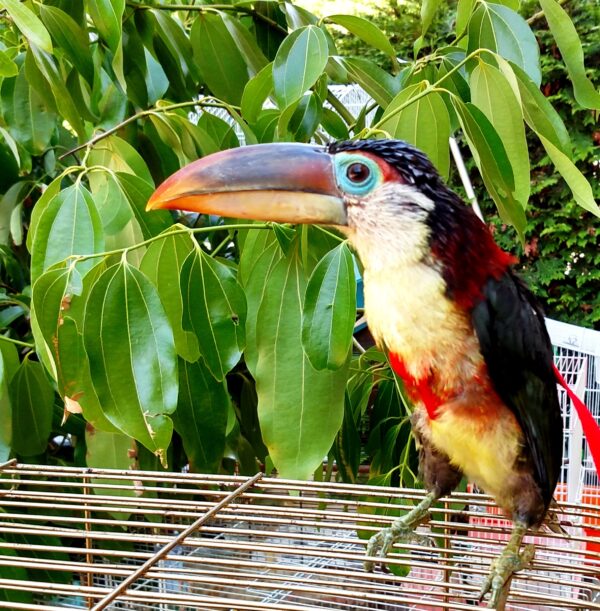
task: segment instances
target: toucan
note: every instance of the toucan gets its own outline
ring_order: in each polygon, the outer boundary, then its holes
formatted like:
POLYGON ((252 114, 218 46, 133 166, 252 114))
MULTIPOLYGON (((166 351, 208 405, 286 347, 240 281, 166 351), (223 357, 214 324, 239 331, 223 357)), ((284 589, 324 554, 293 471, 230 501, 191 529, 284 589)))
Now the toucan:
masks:
POLYGON ((412 428, 419 450, 420 473, 428 493, 417 506, 371 538, 367 548, 368 570, 398 542, 410 540, 436 500, 450 493, 464 476, 491 495, 514 522, 511 537, 483 584, 479 599, 490 593, 489 608, 503 605, 513 573, 527 565, 534 555, 530 546, 522 546, 526 531, 538 528, 546 516, 560 472, 563 446, 563 425, 553 365, 553 353, 540 305, 513 269, 516 260, 497 245, 487 227, 443 180, 425 154, 406 142, 391 139, 338 141, 325 145, 281 143, 256 145, 218 152, 191 163, 166 180, 151 197, 147 209, 181 209, 222 216, 290 223, 311 223, 332 226, 344 234, 363 264, 365 311, 371 333, 388 358, 414 406, 412 428))

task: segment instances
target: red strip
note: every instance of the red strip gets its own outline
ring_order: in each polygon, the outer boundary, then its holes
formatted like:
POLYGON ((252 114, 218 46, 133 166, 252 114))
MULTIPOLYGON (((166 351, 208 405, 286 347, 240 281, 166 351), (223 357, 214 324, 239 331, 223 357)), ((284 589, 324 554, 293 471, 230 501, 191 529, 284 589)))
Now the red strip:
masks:
POLYGON ((557 368, 553 363, 554 372, 558 382, 566 391, 576 409, 579 418, 596 468, 596 472, 600 474, 600 427, 589 409, 577 396, 571 389, 557 368))

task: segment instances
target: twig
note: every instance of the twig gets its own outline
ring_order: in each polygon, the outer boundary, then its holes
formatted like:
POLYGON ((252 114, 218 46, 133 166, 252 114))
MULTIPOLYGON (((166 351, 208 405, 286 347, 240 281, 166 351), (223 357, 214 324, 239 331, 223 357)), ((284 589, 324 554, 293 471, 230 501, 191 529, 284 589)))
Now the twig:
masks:
POLYGON ((31 343, 25 342, 8 337, 4 335, 0 335, 0 339, 14 344, 20 346, 29 348, 34 349, 35 345, 31 343))

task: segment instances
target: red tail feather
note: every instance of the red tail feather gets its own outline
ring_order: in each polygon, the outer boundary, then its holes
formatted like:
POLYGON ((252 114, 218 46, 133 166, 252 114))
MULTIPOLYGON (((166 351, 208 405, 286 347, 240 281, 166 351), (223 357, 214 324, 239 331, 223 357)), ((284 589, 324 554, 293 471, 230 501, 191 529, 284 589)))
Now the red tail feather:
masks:
POLYGON ((554 366, 554 372, 558 382, 566 391, 576 410, 582 426, 595 466, 596 470, 600 475, 600 427, 589 409, 575 394, 569 386, 555 365, 554 366))

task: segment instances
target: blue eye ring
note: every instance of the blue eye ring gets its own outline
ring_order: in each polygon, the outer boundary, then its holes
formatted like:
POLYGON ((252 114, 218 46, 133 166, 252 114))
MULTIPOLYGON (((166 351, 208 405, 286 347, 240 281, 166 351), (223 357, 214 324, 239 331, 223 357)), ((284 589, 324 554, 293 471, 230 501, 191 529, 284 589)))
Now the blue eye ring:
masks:
POLYGON ((376 161, 360 154, 344 153, 339 153, 335 159, 336 180, 341 190, 352 195, 366 195, 377 187, 382 182, 382 173, 376 161))

